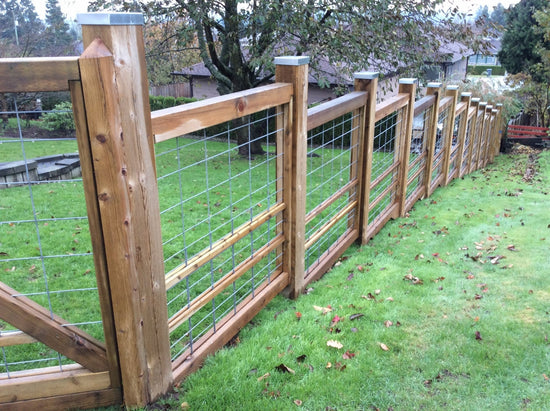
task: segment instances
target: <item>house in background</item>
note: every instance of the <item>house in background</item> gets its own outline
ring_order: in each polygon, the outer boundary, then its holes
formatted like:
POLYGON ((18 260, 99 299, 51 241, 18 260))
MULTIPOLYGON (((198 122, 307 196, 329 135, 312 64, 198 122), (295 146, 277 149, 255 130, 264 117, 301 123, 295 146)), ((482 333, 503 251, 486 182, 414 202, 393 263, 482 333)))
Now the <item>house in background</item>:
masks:
POLYGON ((465 80, 467 73, 468 61, 468 57, 473 52, 462 44, 457 42, 442 44, 433 62, 426 62, 425 78, 429 81, 456 81, 465 80))
POLYGON ((500 62, 498 59, 498 53, 501 48, 501 39, 495 38, 489 40, 489 47, 487 51, 483 53, 478 53, 470 55, 468 59, 468 66, 501 66, 500 62))

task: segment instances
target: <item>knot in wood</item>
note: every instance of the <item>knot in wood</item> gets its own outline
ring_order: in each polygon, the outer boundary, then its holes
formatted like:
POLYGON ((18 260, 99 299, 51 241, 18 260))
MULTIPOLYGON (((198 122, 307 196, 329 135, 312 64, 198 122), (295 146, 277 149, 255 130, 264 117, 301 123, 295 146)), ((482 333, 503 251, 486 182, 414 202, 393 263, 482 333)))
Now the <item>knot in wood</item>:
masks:
POLYGON ((247 103, 245 98, 238 98, 235 103, 237 112, 243 112, 245 109, 247 105, 247 103))
POLYGON ((106 136, 102 134, 98 134, 96 137, 96 141, 97 139, 100 143, 104 144, 107 140, 106 136))
POLYGON ((110 195, 107 193, 102 193, 98 195, 98 199, 101 201, 108 201, 110 199, 110 195))

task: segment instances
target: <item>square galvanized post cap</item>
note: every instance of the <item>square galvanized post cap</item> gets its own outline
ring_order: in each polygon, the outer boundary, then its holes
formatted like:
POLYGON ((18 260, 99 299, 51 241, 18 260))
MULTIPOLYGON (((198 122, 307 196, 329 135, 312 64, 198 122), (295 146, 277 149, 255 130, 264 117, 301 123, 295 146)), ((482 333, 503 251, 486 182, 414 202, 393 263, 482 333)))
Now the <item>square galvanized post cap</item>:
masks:
POLYGON ((279 56, 281 57, 276 57, 274 60, 274 64, 277 65, 294 66, 298 66, 302 65, 309 64, 310 58, 309 56, 279 56))
POLYGON ((111 12, 95 12, 93 13, 85 13, 77 14, 77 22, 81 25, 103 25, 107 26, 116 25, 144 25, 144 17, 142 13, 133 13, 111 12))

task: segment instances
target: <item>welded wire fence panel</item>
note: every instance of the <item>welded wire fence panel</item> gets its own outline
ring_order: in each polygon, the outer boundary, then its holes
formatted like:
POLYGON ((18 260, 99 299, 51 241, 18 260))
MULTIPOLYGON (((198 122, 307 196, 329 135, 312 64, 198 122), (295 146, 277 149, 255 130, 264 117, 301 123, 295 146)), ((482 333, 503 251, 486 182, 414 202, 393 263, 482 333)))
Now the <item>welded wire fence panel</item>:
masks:
POLYGON ((463 112, 456 116, 455 119, 452 130, 451 139, 451 149, 449 165, 449 176, 452 176, 457 169, 457 165, 459 144, 459 139, 460 123, 463 115, 467 115, 463 112))
POLYGON ((409 160, 408 175, 407 177, 408 181, 406 195, 407 199, 423 186, 425 177, 426 167, 426 160, 427 148, 430 126, 431 128, 431 119, 433 111, 433 107, 428 107, 426 110, 414 117, 413 121, 413 125, 409 160))
POLYGON ((440 111, 438 118, 434 155, 432 173, 432 184, 434 184, 442 175, 444 171, 443 168, 443 160, 447 135, 448 128, 449 126, 450 106, 446 107, 440 111))
MULTIPOLYGON (((15 290, 18 296, 25 296, 45 307, 51 316, 56 315, 101 340, 104 338, 84 193, 71 108, 69 102, 53 108, 53 101, 70 96, 57 93, 34 94, 0 94, 0 281, 15 290)), ((19 370, 65 365, 74 363, 41 343, 2 346, 0 350, 0 372, 6 375, 19 370)), ((20 333, 12 325, 0 320, 0 338, 4 341, 20 333)))
POLYGON ((399 164, 396 149, 397 140, 402 128, 403 108, 386 116, 375 123, 374 136, 374 145, 371 176, 371 182, 369 198, 369 213, 368 220, 369 224, 373 222, 387 210, 396 200, 396 186, 398 182, 398 168, 399 164))
POLYGON ((282 182, 277 173, 277 163, 282 161, 283 151, 276 144, 282 114, 269 110, 224 124, 156 144, 156 155, 164 255, 167 276, 169 324, 172 358, 193 353, 197 340, 209 333, 215 332, 221 320, 225 317, 236 313, 239 303, 255 294, 261 284, 268 282, 281 272, 282 212, 282 182), (251 153, 254 146, 260 147, 267 152, 263 154, 251 153))
POLYGON ((460 174, 463 175, 468 172, 469 161, 471 152, 472 132, 472 128, 476 118, 472 117, 468 119, 466 127, 465 138, 463 153, 460 174))
POLYGON ((355 111, 328 122, 308 132, 308 148, 306 210, 306 247, 305 262, 306 272, 314 270, 324 255, 337 248, 346 233, 354 226, 357 216, 357 207, 349 205, 357 200, 357 155, 359 139, 354 137, 360 132, 361 119, 361 111, 355 111), (328 230, 324 229, 330 226, 328 230))

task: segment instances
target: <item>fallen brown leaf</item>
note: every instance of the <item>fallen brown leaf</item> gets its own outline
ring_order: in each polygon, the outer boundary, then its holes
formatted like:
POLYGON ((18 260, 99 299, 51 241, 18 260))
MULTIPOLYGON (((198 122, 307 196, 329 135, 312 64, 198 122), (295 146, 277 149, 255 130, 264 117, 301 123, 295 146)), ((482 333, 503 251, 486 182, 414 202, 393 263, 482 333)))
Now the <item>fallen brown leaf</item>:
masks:
POLYGON ((326 342, 327 346, 339 349, 343 348, 343 345, 339 342, 335 340, 330 340, 326 342))
POLYGON ((257 380, 258 382, 263 380, 269 377, 270 375, 269 371, 268 373, 266 373, 260 377, 257 378, 257 380))
POLYGON ((276 370, 283 373, 288 373, 295 374, 295 371, 289 367, 282 363, 274 368, 276 369, 276 370))
POLYGON ((388 346, 383 343, 379 343, 381 349, 385 351, 389 351, 389 350, 388 346))

